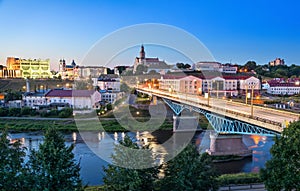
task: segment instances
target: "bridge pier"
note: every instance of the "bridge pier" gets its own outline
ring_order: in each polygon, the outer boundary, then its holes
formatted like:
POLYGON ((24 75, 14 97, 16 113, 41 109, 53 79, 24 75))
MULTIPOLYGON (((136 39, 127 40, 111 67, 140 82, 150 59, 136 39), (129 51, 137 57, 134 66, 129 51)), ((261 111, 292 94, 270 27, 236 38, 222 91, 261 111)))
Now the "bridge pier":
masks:
POLYGON ((183 132, 192 131, 196 131, 198 126, 199 117, 195 116, 181 116, 173 115, 173 132, 183 132))
POLYGON ((244 144, 242 139, 242 135, 231 135, 211 133, 210 136, 210 147, 207 151, 207 153, 213 156, 224 156, 228 155, 243 156, 251 156, 252 154, 252 150, 249 150, 245 144, 244 144))

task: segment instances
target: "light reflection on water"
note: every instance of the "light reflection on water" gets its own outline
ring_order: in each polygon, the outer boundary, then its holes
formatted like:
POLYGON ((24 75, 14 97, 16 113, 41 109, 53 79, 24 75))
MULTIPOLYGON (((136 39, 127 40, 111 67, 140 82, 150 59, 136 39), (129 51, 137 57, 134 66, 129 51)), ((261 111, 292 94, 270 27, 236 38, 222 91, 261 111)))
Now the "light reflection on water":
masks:
MULTIPOLYGON (((274 142, 272 138, 253 135, 243 135, 243 141, 247 147, 253 150, 253 156, 239 161, 235 161, 218 163, 214 166, 222 173, 253 172, 259 172, 260 168, 264 167, 266 161, 271 158, 269 151, 274 142)), ((74 132, 64 134, 66 141, 66 145, 70 145, 74 143, 75 147, 73 151, 76 160, 81 162, 81 175, 85 183, 92 185, 97 185, 102 184, 103 172, 103 166, 109 164, 104 160, 100 158, 94 153, 90 149, 82 139, 79 133, 74 132)), ((172 132, 166 131, 161 131, 152 133, 146 132, 138 132, 136 133, 130 132, 126 134, 139 144, 150 144, 154 152, 160 153, 158 162, 162 163, 165 155, 167 154, 165 149, 160 145, 163 143, 172 135, 172 132)), ((94 132, 86 132, 85 139, 93 149, 99 150, 99 152, 104 152, 109 157, 113 151, 113 144, 124 139, 125 133, 114 133, 94 132), (105 145, 106 146, 100 146, 100 142, 105 145)), ((12 141, 19 139, 24 147, 28 148, 26 152, 29 153, 29 149, 38 149, 39 144, 43 143, 43 136, 42 132, 27 132, 25 133, 11 133, 10 137, 12 141)), ((204 151, 209 148, 210 142, 208 133, 196 133, 192 141, 204 151)), ((24 160, 27 161, 28 157, 24 160)))

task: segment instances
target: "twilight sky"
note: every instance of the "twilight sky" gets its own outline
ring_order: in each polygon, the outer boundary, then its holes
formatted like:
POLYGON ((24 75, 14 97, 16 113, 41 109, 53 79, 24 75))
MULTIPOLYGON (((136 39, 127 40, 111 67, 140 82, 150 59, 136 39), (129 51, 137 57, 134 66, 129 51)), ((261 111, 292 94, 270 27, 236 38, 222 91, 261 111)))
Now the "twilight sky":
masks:
MULTIPOLYGON (((264 64, 278 57, 284 58, 287 64, 300 64, 300 16, 299 12, 300 2, 292 0, 283 1, 279 0, 253 0, 249 1, 231 0, 188 1, 178 0, 151 0, 147 1, 135 0, 107 0, 91 1, 67 0, 63 1, 57 0, 46 1, 36 0, 0 0, 0 64, 5 64, 6 57, 11 56, 26 58, 39 58, 44 59, 49 58, 53 68, 57 68, 58 59, 65 58, 69 64, 73 58, 76 63, 80 64, 91 48, 102 38, 118 29, 136 24, 149 23, 160 23, 174 26, 182 29, 199 39, 208 49, 217 61, 243 64, 249 60, 254 60, 259 64, 264 64)), ((154 46, 145 46, 147 57, 158 57, 170 63, 176 63, 176 61, 185 61, 175 56, 171 57, 172 51, 164 51, 154 46)), ((139 46, 129 48, 129 54, 118 61, 120 65, 128 65, 133 63, 134 57, 138 56, 139 46)), ((101 52, 98 62, 90 65, 102 65, 101 52)))

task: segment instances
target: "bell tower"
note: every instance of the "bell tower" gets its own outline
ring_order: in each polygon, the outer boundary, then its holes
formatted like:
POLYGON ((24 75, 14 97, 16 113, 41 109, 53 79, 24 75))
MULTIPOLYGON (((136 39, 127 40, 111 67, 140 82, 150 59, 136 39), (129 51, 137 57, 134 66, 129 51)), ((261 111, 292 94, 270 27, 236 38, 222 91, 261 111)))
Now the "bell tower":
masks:
POLYGON ((144 46, 142 44, 140 54, 140 58, 141 60, 145 59, 145 55, 144 46))

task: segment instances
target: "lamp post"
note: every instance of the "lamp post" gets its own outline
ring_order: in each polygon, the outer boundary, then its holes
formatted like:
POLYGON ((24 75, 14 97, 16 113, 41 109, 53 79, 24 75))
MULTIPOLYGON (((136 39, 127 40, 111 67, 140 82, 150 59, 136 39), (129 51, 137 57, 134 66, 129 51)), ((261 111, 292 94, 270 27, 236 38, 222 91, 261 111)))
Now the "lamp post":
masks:
POLYGON ((254 84, 250 87, 252 88, 251 93, 251 116, 253 119, 253 100, 254 92, 254 88, 255 84, 254 84))
POLYGON ((217 100, 219 97, 219 81, 215 81, 217 82, 217 100))
POLYGON ((245 96, 246 97, 245 100, 246 98, 245 102, 247 106, 248 102, 248 84, 244 85, 246 86, 246 89, 245 96))

